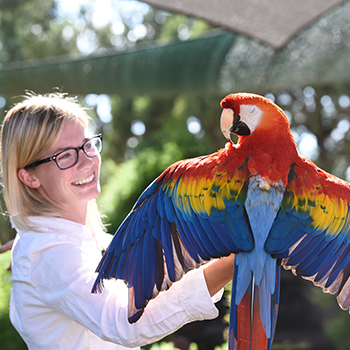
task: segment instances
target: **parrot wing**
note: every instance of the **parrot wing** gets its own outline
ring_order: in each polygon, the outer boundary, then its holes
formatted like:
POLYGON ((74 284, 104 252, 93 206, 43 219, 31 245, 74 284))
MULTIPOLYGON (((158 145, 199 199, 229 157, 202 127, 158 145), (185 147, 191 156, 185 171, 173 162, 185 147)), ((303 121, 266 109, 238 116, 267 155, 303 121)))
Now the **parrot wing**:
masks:
POLYGON ((343 309, 348 309, 350 305, 350 287, 348 266, 350 259, 350 184, 318 168, 314 164, 302 158, 291 167, 289 175, 287 188, 279 211, 265 245, 265 250, 274 257, 282 259, 281 264, 287 269, 291 269, 294 273, 312 281, 316 285, 322 287, 324 291, 334 294, 339 291, 338 302, 343 309))
POLYGON ((249 174, 245 161, 235 168, 235 162, 225 160, 225 150, 221 150, 221 158, 218 153, 210 155, 178 162, 169 167, 144 191, 127 217, 118 229, 109 247, 105 253, 97 269, 98 274, 92 292, 100 291, 103 286, 103 280, 111 278, 126 280, 129 288, 129 322, 137 322, 149 300, 157 296, 160 291, 168 289, 172 283, 178 280, 189 270, 197 267, 206 261, 241 251, 252 251, 254 243, 248 218, 243 205, 246 197, 249 174))

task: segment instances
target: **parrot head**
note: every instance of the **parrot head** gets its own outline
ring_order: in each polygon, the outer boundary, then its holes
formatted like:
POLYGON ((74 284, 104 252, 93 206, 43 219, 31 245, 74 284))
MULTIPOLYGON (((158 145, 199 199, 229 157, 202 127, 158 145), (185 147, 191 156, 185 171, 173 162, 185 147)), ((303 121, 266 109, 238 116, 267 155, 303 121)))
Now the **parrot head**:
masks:
POLYGON ((290 135, 289 123, 287 118, 281 109, 268 99, 259 95, 245 93, 229 94, 221 101, 221 106, 223 109, 221 117, 221 130, 227 140, 231 141, 230 135, 231 133, 235 134, 241 138, 245 138, 252 135, 261 136, 263 135, 271 137, 275 133, 283 134, 286 132, 290 135))

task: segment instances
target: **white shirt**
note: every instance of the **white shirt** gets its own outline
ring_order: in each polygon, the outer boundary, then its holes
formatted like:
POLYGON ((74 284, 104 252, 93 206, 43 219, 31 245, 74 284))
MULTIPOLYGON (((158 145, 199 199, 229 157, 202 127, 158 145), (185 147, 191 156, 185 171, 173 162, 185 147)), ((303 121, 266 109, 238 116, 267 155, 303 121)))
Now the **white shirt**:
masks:
POLYGON ((41 350, 68 349, 87 349, 106 350, 138 347, 156 341, 173 332, 186 323, 191 321, 215 318, 219 314, 213 302, 221 298, 222 293, 212 300, 207 289, 202 268, 193 270, 172 286, 168 291, 160 293, 156 298, 150 301, 139 321, 133 324, 128 324, 127 315, 128 292, 124 281, 107 280, 102 294, 90 294, 96 275, 95 270, 101 258, 101 252, 91 229, 83 225, 59 218, 36 217, 31 219, 42 232, 18 232, 12 251, 12 286, 10 308, 10 317, 11 321, 30 349, 41 350))

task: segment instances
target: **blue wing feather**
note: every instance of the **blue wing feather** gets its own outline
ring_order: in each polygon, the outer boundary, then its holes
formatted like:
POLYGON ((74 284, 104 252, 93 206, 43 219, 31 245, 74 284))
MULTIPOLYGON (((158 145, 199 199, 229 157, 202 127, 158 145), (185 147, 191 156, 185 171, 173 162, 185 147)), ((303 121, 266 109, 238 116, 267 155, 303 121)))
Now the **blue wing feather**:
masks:
POLYGON ((143 245, 141 245, 142 249, 142 272, 141 276, 142 280, 142 289, 144 296, 146 300, 151 300, 153 292, 153 288, 156 283, 157 276, 154 265, 157 260, 156 255, 155 249, 155 245, 149 243, 153 238, 150 233, 150 229, 149 227, 145 233, 143 245))
POLYGON ((216 257, 215 253, 214 248, 210 246, 210 242, 208 238, 209 237, 203 237, 199 236, 194 223, 190 221, 185 221, 185 223, 188 228, 188 229, 187 233, 192 235, 196 241, 200 249, 203 253, 203 259, 206 260, 210 260, 211 257, 216 257))
MULTIPOLYGON (((208 219, 204 219, 200 220, 198 218, 194 218, 193 222, 195 228, 197 232, 197 237, 203 237, 202 232, 206 232, 205 238, 209 238, 203 242, 206 248, 210 248, 210 256, 214 258, 222 256, 223 254, 226 255, 230 253, 229 247, 225 247, 217 236, 220 235, 220 231, 216 232, 212 229, 212 226, 208 223, 208 219)), ((225 232, 222 233, 225 235, 225 232)))
MULTIPOLYGON (((136 272, 142 271, 142 242, 140 244, 135 245, 135 249, 131 250, 130 259, 133 263, 133 268, 131 264, 129 265, 128 274, 127 280, 129 281, 129 285, 134 288, 134 302, 136 309, 140 309, 144 306, 147 301, 144 297, 143 290, 142 279, 141 275, 136 272)), ((144 240, 141 238, 142 241, 144 240)))
POLYGON ((302 259, 307 258, 307 257, 309 253, 317 244, 318 240, 322 239, 321 235, 315 237, 311 235, 306 235, 304 238, 296 248, 291 252, 287 253, 288 255, 281 257, 285 257, 288 256, 289 264, 289 266, 294 266, 298 264, 304 260, 302 259))
POLYGON ((228 254, 234 250, 238 250, 236 246, 227 234, 227 230, 224 230, 222 224, 206 219, 202 219, 204 220, 199 221, 203 230, 207 233, 210 240, 215 247, 218 253, 218 257, 223 255, 228 254))
POLYGON ((123 251, 119 259, 119 265, 117 269, 116 275, 120 276, 120 278, 127 281, 128 279, 128 271, 129 259, 131 251, 125 251, 124 253, 123 251))
POLYGON ((180 221, 177 217, 176 220, 176 224, 179 234, 184 246, 192 258, 198 264, 199 264, 205 260, 209 260, 209 257, 204 254, 198 243, 193 236, 190 230, 185 221, 180 221))
POLYGON ((123 233, 121 245, 121 250, 124 251, 126 250, 137 241, 137 237, 139 236, 140 224, 140 218, 141 216, 139 212, 132 216, 134 217, 134 225, 128 220, 124 220, 124 221, 121 227, 121 230, 123 233))
POLYGON ((318 243, 313 246, 310 250, 307 255, 297 256, 293 256, 294 260, 290 261, 293 258, 289 259, 288 264, 292 265, 294 262, 294 264, 298 264, 297 270, 300 274, 302 270, 303 275, 308 277, 313 275, 315 272, 313 274, 313 267, 317 261, 319 255, 328 244, 328 242, 324 240, 323 241, 321 236, 318 243), (299 259, 299 264, 298 262, 299 259))
POLYGON ((148 201, 148 207, 147 216, 150 229, 151 228, 155 227, 157 223, 159 217, 157 214, 157 207, 156 203, 157 203, 158 196, 155 194, 150 197, 148 201))
POLYGON ((163 247, 164 251, 165 259, 167 270, 168 275, 171 281, 174 282, 176 281, 175 265, 174 260, 173 250, 172 243, 172 237, 171 230, 169 224, 164 217, 161 220, 161 225, 160 230, 161 238, 160 242, 163 247))
POLYGON ((223 224, 227 231, 231 233, 232 240, 233 240, 237 248, 237 251, 250 251, 254 246, 254 242, 253 237, 250 232, 251 232, 249 221, 245 214, 245 209, 241 206, 236 210, 235 215, 230 215, 229 213, 225 213, 223 224))
POLYGON ((344 246, 342 244, 336 251, 333 255, 323 267, 319 269, 314 279, 315 284, 322 283, 323 279, 328 277, 330 276, 330 272, 335 265, 339 258, 342 254, 344 250, 344 246))
POLYGON ((347 246, 342 252, 340 258, 338 259, 336 264, 332 270, 326 284, 325 283, 325 288, 326 288, 330 287, 337 278, 339 275, 349 263, 350 257, 349 253, 350 249, 350 246, 347 246))
POLYGON ((174 223, 175 221, 176 214, 175 211, 173 204, 171 200, 166 194, 165 192, 161 192, 163 193, 159 195, 162 196, 164 201, 165 215, 168 221, 174 223))
MULTIPOLYGON (((301 258, 309 252, 316 243, 317 245, 318 240, 322 239, 322 236, 318 235, 319 236, 307 235, 294 250, 290 254, 290 258, 291 262, 290 265, 293 265, 292 259, 297 255, 301 257, 301 258)), ((299 260, 300 261, 298 257, 296 257, 297 261, 295 262, 296 264, 299 260)))
MULTIPOLYGON (((305 272, 306 274, 310 274, 310 276, 312 276, 320 271, 326 265, 327 265, 334 255, 339 256, 340 252, 339 247, 343 245, 338 242, 332 242, 330 243, 325 245, 325 248, 316 256, 314 261, 310 263, 305 272)), ((298 268, 299 270, 299 265, 298 268)))
POLYGON ((163 190, 157 192, 157 197, 158 195, 157 202, 157 207, 158 215, 162 218, 163 218, 167 217, 166 213, 166 209, 164 201, 164 197, 166 197, 163 190))
MULTIPOLYGON (((295 227, 291 231, 287 232, 289 234, 282 239, 279 238, 278 233, 281 231, 276 231, 275 225, 273 225, 268 238, 265 245, 265 250, 275 258, 287 258, 290 253, 290 248, 296 243, 304 236, 306 235, 303 224, 299 222, 295 225, 287 225, 287 227, 295 227)), ((279 225, 279 230, 284 230, 283 225, 279 225)), ((280 218, 278 218, 278 216, 276 220, 280 218)))

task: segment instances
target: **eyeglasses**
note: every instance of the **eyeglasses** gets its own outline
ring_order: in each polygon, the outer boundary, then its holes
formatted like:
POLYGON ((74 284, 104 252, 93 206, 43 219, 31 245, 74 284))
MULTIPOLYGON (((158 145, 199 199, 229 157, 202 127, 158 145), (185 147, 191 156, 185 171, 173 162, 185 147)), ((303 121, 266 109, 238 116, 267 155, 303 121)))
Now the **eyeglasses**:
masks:
POLYGON ((94 136, 89 139, 85 140, 79 147, 75 148, 68 148, 64 150, 57 153, 51 157, 46 158, 29 164, 24 168, 30 168, 52 161, 54 161, 59 169, 64 170, 72 167, 77 164, 79 157, 79 151, 82 150, 87 157, 91 158, 101 153, 102 149, 102 134, 97 134, 99 135, 94 136))

